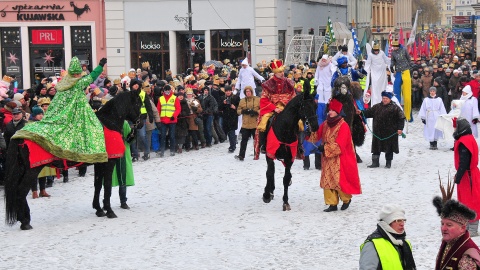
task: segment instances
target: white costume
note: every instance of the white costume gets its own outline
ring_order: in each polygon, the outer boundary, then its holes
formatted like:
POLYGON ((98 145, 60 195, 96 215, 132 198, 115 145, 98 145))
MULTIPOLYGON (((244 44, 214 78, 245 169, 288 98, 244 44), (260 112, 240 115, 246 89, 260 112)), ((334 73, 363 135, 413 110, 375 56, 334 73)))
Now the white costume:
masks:
POLYGON ((478 136, 478 132, 476 124, 473 124, 472 121, 474 119, 480 120, 480 115, 478 107, 478 100, 472 95, 472 91, 470 86, 468 85, 463 88, 462 92, 466 92, 467 94, 466 96, 462 95, 460 99, 465 101, 461 109, 460 116, 460 117, 465 118, 470 124, 472 131, 472 133, 476 139, 478 136))
POLYGON ((365 63, 365 70, 368 74, 366 84, 368 86, 371 79, 371 106, 380 103, 382 100, 381 92, 385 90, 388 82, 387 77, 386 69, 390 66, 391 60, 386 56, 384 52, 380 50, 378 54, 369 53, 367 59, 365 63))
POLYGON ((424 99, 419 112, 419 117, 427 123, 424 126, 424 137, 428 142, 432 142, 436 141, 440 138, 443 138, 443 132, 435 128, 436 126, 437 118, 441 115, 446 113, 446 112, 442 99, 438 97, 433 98, 429 97, 424 99))
POLYGON ((328 60, 328 55, 323 55, 321 60, 318 62, 315 74, 315 78, 316 92, 318 95, 318 103, 328 103, 331 96, 331 90, 332 92, 331 83, 332 77, 336 68, 332 62, 328 60), (322 60, 324 64, 326 59, 326 65, 322 64, 322 60))
POLYGON ((338 64, 337 62, 338 58, 345 56, 346 58, 347 56, 348 61, 348 65, 349 65, 353 68, 355 68, 357 63, 357 59, 355 59, 355 57, 350 53, 348 53, 345 55, 341 52, 343 51, 338 51, 336 55, 332 58, 332 62, 336 67, 338 64))
POLYGON ((447 114, 443 114, 438 117, 435 126, 436 129, 442 131, 445 139, 453 139, 454 128, 453 125, 453 118, 457 118, 460 116, 461 108, 463 107, 464 101, 462 100, 452 100, 451 105, 451 111, 447 114))
POLYGON ((252 67, 248 66, 248 60, 244 59, 241 64, 244 65, 246 64, 247 66, 246 68, 242 67, 239 72, 236 84, 235 85, 235 89, 240 89, 240 99, 244 98, 245 96, 244 91, 243 91, 246 86, 251 86, 253 89, 255 94, 256 83, 255 85, 254 77, 255 78, 256 78, 262 82, 266 79, 257 73, 252 67))

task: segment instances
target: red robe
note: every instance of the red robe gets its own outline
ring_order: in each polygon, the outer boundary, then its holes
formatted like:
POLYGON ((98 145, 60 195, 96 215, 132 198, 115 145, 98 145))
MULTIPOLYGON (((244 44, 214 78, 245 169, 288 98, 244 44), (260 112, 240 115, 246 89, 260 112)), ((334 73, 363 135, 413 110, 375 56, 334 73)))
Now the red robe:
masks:
POLYGON ((278 102, 282 102, 285 107, 290 100, 296 96, 294 88, 294 82, 287 78, 278 78, 274 76, 262 84, 262 95, 260 99, 260 109, 259 113, 261 117, 262 116, 267 113, 274 111, 278 102))
POLYGON ((468 83, 466 84, 471 86, 473 96, 477 98, 478 100, 480 89, 480 83, 475 79, 472 80, 468 83))
POLYGON ((317 132, 317 137, 321 139, 324 144, 324 151, 322 154, 322 165, 321 188, 328 189, 340 190, 345 193, 350 194, 361 194, 361 187, 358 170, 357 162, 350 129, 347 123, 342 119, 333 127, 329 127, 326 120, 321 124, 317 132))
POLYGON ((472 156, 470 164, 470 170, 465 172, 461 179, 459 184, 457 184, 457 193, 458 201, 462 203, 471 209, 476 212, 477 215, 474 221, 480 219, 480 172, 478 168, 479 152, 477 143, 472 135, 461 136, 455 143, 454 148, 454 161, 456 170, 458 170, 459 165, 460 161, 459 157, 458 146, 462 143, 470 152, 472 156))

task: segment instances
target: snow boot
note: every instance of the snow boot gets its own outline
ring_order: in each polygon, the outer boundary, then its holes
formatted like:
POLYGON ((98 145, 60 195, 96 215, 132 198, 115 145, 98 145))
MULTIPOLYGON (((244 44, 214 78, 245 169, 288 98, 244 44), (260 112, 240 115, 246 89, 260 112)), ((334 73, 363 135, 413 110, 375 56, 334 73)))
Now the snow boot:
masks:
POLYGON ((434 141, 433 144, 433 149, 431 150, 438 150, 437 143, 437 141, 434 141))
POLYGON ((389 168, 387 169, 391 168, 391 164, 392 160, 386 160, 386 164, 385 168, 389 168))
POLYGON ((325 212, 330 212, 337 211, 338 209, 337 205, 330 205, 328 208, 323 210, 325 212))
POLYGON ((434 150, 434 142, 430 142, 430 145, 429 150, 434 150))
POLYGON ((372 164, 366 167, 371 168, 376 168, 380 166, 379 164, 379 160, 380 156, 378 155, 372 155, 372 164))

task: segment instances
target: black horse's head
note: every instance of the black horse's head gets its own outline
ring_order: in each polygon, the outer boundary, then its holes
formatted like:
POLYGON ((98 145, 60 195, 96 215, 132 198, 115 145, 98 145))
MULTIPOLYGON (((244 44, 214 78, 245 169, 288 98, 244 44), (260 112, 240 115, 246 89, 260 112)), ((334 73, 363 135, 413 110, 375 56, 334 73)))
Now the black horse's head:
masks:
POLYGON ((303 122, 309 127, 311 132, 316 132, 319 128, 317 112, 317 104, 315 101, 314 96, 306 91, 304 91, 302 95, 302 99, 300 105, 300 115, 303 122))
POLYGON ((106 103, 96 114, 102 124, 106 126, 107 128, 121 132, 123 125, 125 120, 132 122, 136 128, 141 128, 142 122, 140 118, 142 103, 140 95, 139 96, 140 91, 129 91, 117 94, 114 98, 106 103))

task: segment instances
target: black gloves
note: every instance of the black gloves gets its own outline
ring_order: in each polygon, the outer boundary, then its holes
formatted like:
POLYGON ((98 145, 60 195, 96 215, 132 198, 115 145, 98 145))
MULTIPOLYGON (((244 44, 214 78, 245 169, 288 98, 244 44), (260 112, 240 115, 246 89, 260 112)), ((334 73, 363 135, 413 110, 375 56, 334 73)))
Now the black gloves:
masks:
POLYGON ((161 123, 159 122, 157 122, 155 123, 158 130, 160 131, 161 129, 161 123))
POLYGON ((425 124, 426 124, 426 120, 425 119, 421 119, 422 123, 425 124))
POLYGON ((130 144, 135 138, 135 131, 137 130, 133 129, 132 129, 130 133, 128 134, 126 138, 126 142, 130 144))
POLYGON ((252 109, 245 109, 240 112, 243 114, 248 115, 252 117, 258 116, 258 112, 257 112, 252 109))
POLYGON ((476 124, 480 121, 476 118, 472 120, 473 125, 474 124, 476 124))
POLYGON ((318 146, 318 150, 321 152, 324 152, 324 145, 322 144, 318 146))
POLYGON ((175 117, 173 116, 169 118, 171 119, 169 120, 174 121, 175 119, 175 117))
POLYGON ((99 65, 103 67, 107 62, 107 58, 102 58, 99 63, 99 65))
POLYGON ((241 112, 241 114, 248 114, 248 110, 247 109, 243 109, 241 112))

